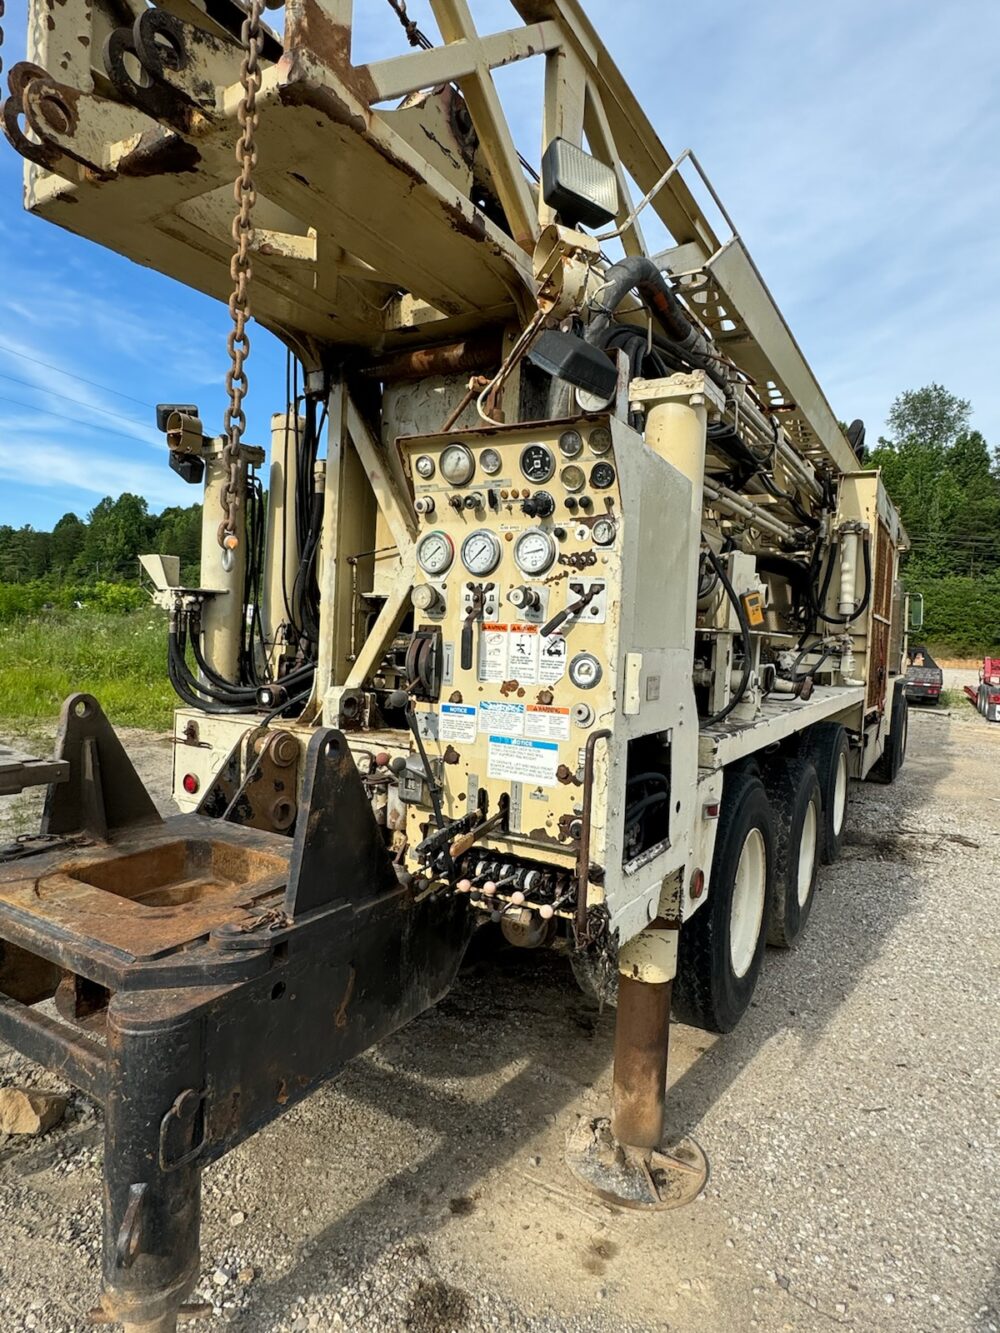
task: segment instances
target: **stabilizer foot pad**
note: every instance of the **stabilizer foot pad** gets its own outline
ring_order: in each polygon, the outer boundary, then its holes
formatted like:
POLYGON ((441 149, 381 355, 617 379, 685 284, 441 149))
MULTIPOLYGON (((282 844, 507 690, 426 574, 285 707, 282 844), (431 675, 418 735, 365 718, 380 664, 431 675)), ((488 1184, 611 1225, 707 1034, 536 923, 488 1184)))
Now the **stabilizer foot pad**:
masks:
POLYGON ((691 1138, 664 1142, 659 1149, 650 1153, 618 1143, 612 1134, 609 1118, 604 1117, 591 1120, 581 1120, 567 1137, 566 1159, 571 1172, 585 1185, 608 1203, 632 1209, 653 1211, 679 1208, 694 1201, 706 1186, 709 1173, 708 1161, 701 1147, 691 1138))

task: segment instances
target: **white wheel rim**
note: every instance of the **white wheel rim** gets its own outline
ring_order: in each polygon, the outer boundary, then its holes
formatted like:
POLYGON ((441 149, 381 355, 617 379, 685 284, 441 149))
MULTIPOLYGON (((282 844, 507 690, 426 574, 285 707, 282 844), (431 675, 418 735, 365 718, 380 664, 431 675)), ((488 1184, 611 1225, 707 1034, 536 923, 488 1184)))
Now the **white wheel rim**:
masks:
POLYGON ((809 896, 814 876, 818 846, 818 821, 815 800, 809 800, 800 837, 797 876, 797 898, 800 909, 804 906, 809 896))
POLYGON ((902 725, 900 745, 900 749, 899 754, 901 759, 905 756, 908 737, 908 710, 904 710, 902 720, 902 725))
POLYGON ((848 781, 847 756, 844 752, 838 755, 834 790, 832 814, 832 827, 834 836, 840 836, 844 823, 847 803, 848 781))
POLYGON ((766 891, 766 848, 760 829, 753 828, 748 833, 743 846, 735 875, 730 922, 730 950, 733 972, 739 979, 746 975, 755 955, 762 928, 766 891))

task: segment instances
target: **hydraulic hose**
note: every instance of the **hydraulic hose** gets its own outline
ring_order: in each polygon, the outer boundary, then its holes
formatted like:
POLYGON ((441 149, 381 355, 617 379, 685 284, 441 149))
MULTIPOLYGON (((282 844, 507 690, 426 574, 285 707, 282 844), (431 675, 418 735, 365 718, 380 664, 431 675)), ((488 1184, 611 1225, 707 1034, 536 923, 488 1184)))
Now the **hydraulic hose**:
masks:
POLYGON ((743 645, 744 659, 741 681, 735 693, 726 705, 717 713, 704 720, 704 725, 709 726, 724 720, 742 701, 748 689, 752 672, 752 646, 750 628, 744 607, 734 589, 723 564, 706 541, 706 553, 710 562, 735 610, 740 627, 743 645))
POLYGON ((635 290, 660 323, 672 347, 681 353, 687 360, 703 369, 718 384, 724 384, 724 375, 713 362, 708 342, 702 334, 689 320, 672 288, 653 261, 643 256, 628 256, 614 265, 606 272, 604 285, 590 302, 592 317, 585 333, 586 342, 601 346, 616 310, 629 292, 635 290))
POLYGON ((815 600, 813 608, 818 619, 828 624, 847 625, 856 621, 867 609, 870 601, 873 585, 871 555, 869 533, 864 533, 862 545, 863 564, 865 576, 865 590, 861 601, 854 612, 849 616, 827 615, 822 610, 832 577, 838 546, 837 542, 831 545, 830 560, 825 574, 822 588, 815 600))

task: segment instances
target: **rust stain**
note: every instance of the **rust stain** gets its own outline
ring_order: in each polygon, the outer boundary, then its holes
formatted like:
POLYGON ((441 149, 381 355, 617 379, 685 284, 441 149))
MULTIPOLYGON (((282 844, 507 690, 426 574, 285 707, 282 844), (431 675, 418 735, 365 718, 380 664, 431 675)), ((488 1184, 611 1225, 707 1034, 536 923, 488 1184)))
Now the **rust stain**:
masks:
POLYGON ((460 759, 459 753, 450 743, 443 755, 443 763, 453 765, 458 763, 460 759))
POLYGON ((193 144, 188 143, 177 134, 156 129, 143 135, 134 149, 121 160, 118 166, 119 174, 127 177, 140 178, 158 175, 179 174, 196 172, 202 156, 193 144))
POLYGON ((460 690, 454 690, 449 698, 449 702, 453 704, 461 704, 463 701, 463 696, 460 690))
POLYGON ((351 966, 345 991, 334 1017, 335 1025, 338 1029, 344 1029, 347 1025, 348 1019, 347 1010, 353 996, 356 980, 356 970, 351 966))
POLYGON ((509 680, 502 683, 500 689, 501 694, 506 698, 518 691, 520 687, 518 680, 509 680))

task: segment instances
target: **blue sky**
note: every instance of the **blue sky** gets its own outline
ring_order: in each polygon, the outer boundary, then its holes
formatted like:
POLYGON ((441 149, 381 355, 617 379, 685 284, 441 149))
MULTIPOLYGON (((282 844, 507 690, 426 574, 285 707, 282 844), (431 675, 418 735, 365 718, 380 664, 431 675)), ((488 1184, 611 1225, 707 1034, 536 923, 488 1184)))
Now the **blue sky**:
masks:
MULTIPOLYGON (((686 9, 656 0, 583 0, 586 8, 672 153, 692 146, 705 166, 840 417, 864 416, 874 438, 896 393, 936 380, 973 402, 975 425, 1000 445, 1000 246, 995 238, 1000 207, 1000 91, 995 69, 1000 42, 1000 7, 992 0, 840 0, 832 6, 793 0, 705 0, 686 9)), ((4 142, 0 148, 0 522, 48 527, 67 509, 84 514, 104 495, 130 490, 146 495, 152 509, 198 497, 171 474, 152 414, 156 401, 197 401, 210 430, 222 426, 226 307, 21 211, 20 161, 4 142)), ((253 334, 249 440, 266 444, 268 415, 281 407, 284 382, 284 349, 259 328, 253 334)), ((536 73, 525 64, 501 72, 500 85, 524 153, 537 164, 536 73)), ((356 60, 403 50, 402 35, 385 0, 357 0, 356 60)), ((7 67, 24 54, 25 0, 9 0, 5 22, 7 67)), ((506 0, 471 0, 482 31, 508 27, 514 16, 506 0)), ((410 11, 434 37, 425 0, 409 0, 410 11)))

